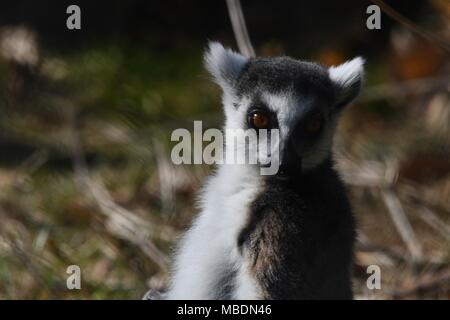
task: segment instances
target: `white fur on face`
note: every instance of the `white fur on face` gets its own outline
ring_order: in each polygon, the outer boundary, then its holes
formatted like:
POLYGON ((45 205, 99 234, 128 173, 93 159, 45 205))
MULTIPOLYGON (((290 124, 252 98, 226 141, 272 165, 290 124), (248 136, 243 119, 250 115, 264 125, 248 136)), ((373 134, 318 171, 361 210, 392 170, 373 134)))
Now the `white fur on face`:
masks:
MULTIPOLYGON (((295 112, 301 109, 296 107, 299 103, 299 101, 293 93, 289 91, 277 94, 272 94, 264 91, 261 96, 262 100, 269 109, 276 114, 278 122, 280 133, 280 156, 282 156, 289 136, 296 122, 298 121, 302 114, 302 112, 295 112)), ((309 107, 309 105, 305 100, 304 107, 306 111, 309 107)))
MULTIPOLYGON (((277 94, 266 92, 261 93, 261 100, 277 117, 280 135, 279 144, 280 156, 282 156, 289 137, 293 129, 300 119, 314 107, 314 102, 312 98, 310 99, 305 98, 301 99, 292 91, 286 91, 277 94)), ((338 118, 337 120, 337 114, 332 116, 328 120, 321 136, 310 149, 306 149, 302 155, 302 170, 306 171, 314 168, 321 164, 330 154, 333 142, 333 137, 335 132, 338 118)), ((245 127, 248 111, 252 104, 252 97, 246 96, 241 99, 236 108, 233 104, 237 102, 234 97, 229 104, 225 104, 225 113, 227 119, 225 129, 241 129, 245 127)), ((236 146, 240 148, 246 147, 245 146, 236 146)))
MULTIPOLYGON (((263 102, 277 115, 280 131, 280 152, 282 155, 290 134, 302 116, 312 109, 314 101, 311 99, 300 99, 293 93, 288 91, 283 93, 278 94, 262 93, 263 102)), ((306 171, 314 168, 321 164, 327 157, 330 153, 332 146, 337 120, 337 114, 326 122, 326 126, 321 136, 311 148, 304 151, 302 155, 302 170, 306 171)))
MULTIPOLYGON (((278 122, 280 131, 281 131, 282 139, 288 136, 296 122, 301 116, 303 112, 295 112, 300 110, 300 108, 297 108, 300 102, 292 92, 288 91, 277 94, 272 94, 267 92, 263 92, 261 96, 263 103, 273 112, 277 115, 278 122)), ((310 107, 306 100, 303 107, 305 111, 310 107)))

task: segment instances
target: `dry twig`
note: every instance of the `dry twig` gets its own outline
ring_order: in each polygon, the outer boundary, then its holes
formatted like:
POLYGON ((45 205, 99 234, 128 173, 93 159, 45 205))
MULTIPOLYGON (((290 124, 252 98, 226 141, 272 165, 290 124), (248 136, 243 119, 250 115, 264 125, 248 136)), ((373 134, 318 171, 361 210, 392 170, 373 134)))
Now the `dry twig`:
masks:
POLYGON ((247 31, 245 20, 240 2, 239 0, 228 0, 226 1, 228 8, 229 14, 233 29, 234 33, 238 46, 240 52, 244 55, 248 57, 255 57, 255 53, 252 45, 250 39, 249 35, 247 31))
POLYGON ((106 189, 100 181, 95 181, 91 179, 87 165, 85 161, 84 153, 79 136, 74 108, 70 108, 69 115, 69 123, 71 127, 72 149, 75 170, 75 174, 79 188, 84 194, 94 201, 101 213, 107 217, 106 226, 111 233, 136 245, 153 261, 166 273, 168 270, 168 259, 166 255, 160 251, 152 241, 156 234, 156 228, 153 228, 148 222, 126 209, 116 204, 106 189))
POLYGON ((381 191, 382 198, 385 203, 391 218, 401 237, 408 249, 414 261, 420 261, 422 258, 422 248, 420 243, 416 237, 413 229, 404 211, 400 201, 397 196, 392 190, 391 188, 383 188, 381 191))
POLYGON ((416 24, 395 10, 387 4, 382 0, 370 0, 375 4, 379 6, 381 10, 393 19, 401 24, 416 34, 422 37, 443 50, 448 54, 450 53, 450 48, 447 43, 443 41, 439 38, 433 34, 421 28, 416 24))
POLYGON ((445 238, 450 241, 450 226, 448 225, 443 221, 434 213, 428 208, 424 206, 420 206, 416 211, 419 217, 420 218, 427 224, 434 229, 439 233, 445 238))

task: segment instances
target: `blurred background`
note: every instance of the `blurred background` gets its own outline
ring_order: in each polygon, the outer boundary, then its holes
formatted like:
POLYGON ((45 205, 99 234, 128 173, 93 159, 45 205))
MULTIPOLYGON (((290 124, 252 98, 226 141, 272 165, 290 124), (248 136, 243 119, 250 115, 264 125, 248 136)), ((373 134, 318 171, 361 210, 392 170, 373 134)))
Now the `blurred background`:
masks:
MULTIPOLYGON (((193 130, 193 120, 204 120, 204 126, 220 127, 223 121, 219 90, 209 79, 202 66, 202 53, 208 40, 217 40, 237 50, 225 1, 143 1, 30 1, 17 0, 2 2, 0 13, 0 299, 140 299, 149 288, 165 288, 171 251, 178 236, 189 224, 196 211, 196 194, 212 166, 174 166, 170 160, 170 134, 175 127, 193 130), (66 268, 73 264, 80 266, 82 274, 82 290, 68 290, 66 268), (81 30, 68 30, 66 9, 72 3, 81 7, 81 30)), ((368 30, 366 9, 372 1, 269 1, 243 0, 242 5, 249 33, 257 54, 264 56, 288 55, 329 65, 337 64, 360 54, 367 59, 365 88, 359 99, 343 116, 335 143, 337 166, 348 187, 358 224, 359 233, 354 266, 355 296, 364 299, 450 299, 450 100, 449 89, 450 3, 445 0, 401 0, 384 2, 380 30, 368 30), (381 290, 368 290, 366 267, 375 263, 381 267, 381 290)))

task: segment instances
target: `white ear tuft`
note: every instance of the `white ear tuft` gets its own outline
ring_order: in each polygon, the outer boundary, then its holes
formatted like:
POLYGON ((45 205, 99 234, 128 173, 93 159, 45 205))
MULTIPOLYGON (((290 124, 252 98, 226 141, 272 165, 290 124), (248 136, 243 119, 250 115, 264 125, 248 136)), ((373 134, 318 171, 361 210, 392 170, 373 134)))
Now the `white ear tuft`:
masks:
POLYGON ((341 106, 345 105, 351 102, 359 93, 362 83, 363 76, 364 72, 364 59, 360 57, 357 57, 353 59, 342 64, 338 66, 334 66, 329 68, 329 76, 332 81, 337 89, 338 97, 338 104, 341 106))
POLYGON ((246 57, 229 49, 225 49, 219 42, 210 42, 204 56, 204 61, 206 68, 214 78, 217 83, 221 86, 223 90, 228 90, 232 89, 234 83, 237 79, 248 60, 246 57))
POLYGON ((354 82, 362 79, 363 71, 364 60, 360 56, 353 59, 342 64, 338 66, 333 66, 329 68, 329 75, 332 81, 338 85, 342 87, 346 87, 350 85, 354 82))

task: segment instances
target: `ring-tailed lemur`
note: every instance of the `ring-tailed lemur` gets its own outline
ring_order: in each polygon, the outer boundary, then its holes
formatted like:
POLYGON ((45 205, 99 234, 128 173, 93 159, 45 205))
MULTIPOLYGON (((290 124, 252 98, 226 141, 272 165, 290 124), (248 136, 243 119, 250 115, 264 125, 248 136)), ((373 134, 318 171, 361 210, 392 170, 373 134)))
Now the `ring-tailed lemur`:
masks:
POLYGON ((280 134, 280 169, 275 176, 262 176, 256 165, 219 165, 216 173, 208 180, 201 197, 201 212, 180 242, 175 259, 175 264, 167 297, 171 299, 307 299, 352 298, 351 277, 352 250, 355 233, 351 209, 342 184, 333 167, 331 148, 337 122, 341 111, 359 94, 363 73, 363 60, 359 57, 336 67, 326 68, 314 63, 304 62, 287 57, 265 58, 248 58, 224 48, 218 43, 211 43, 205 55, 206 67, 223 91, 223 102, 227 128, 239 128, 246 129, 254 127, 277 128, 280 134))

